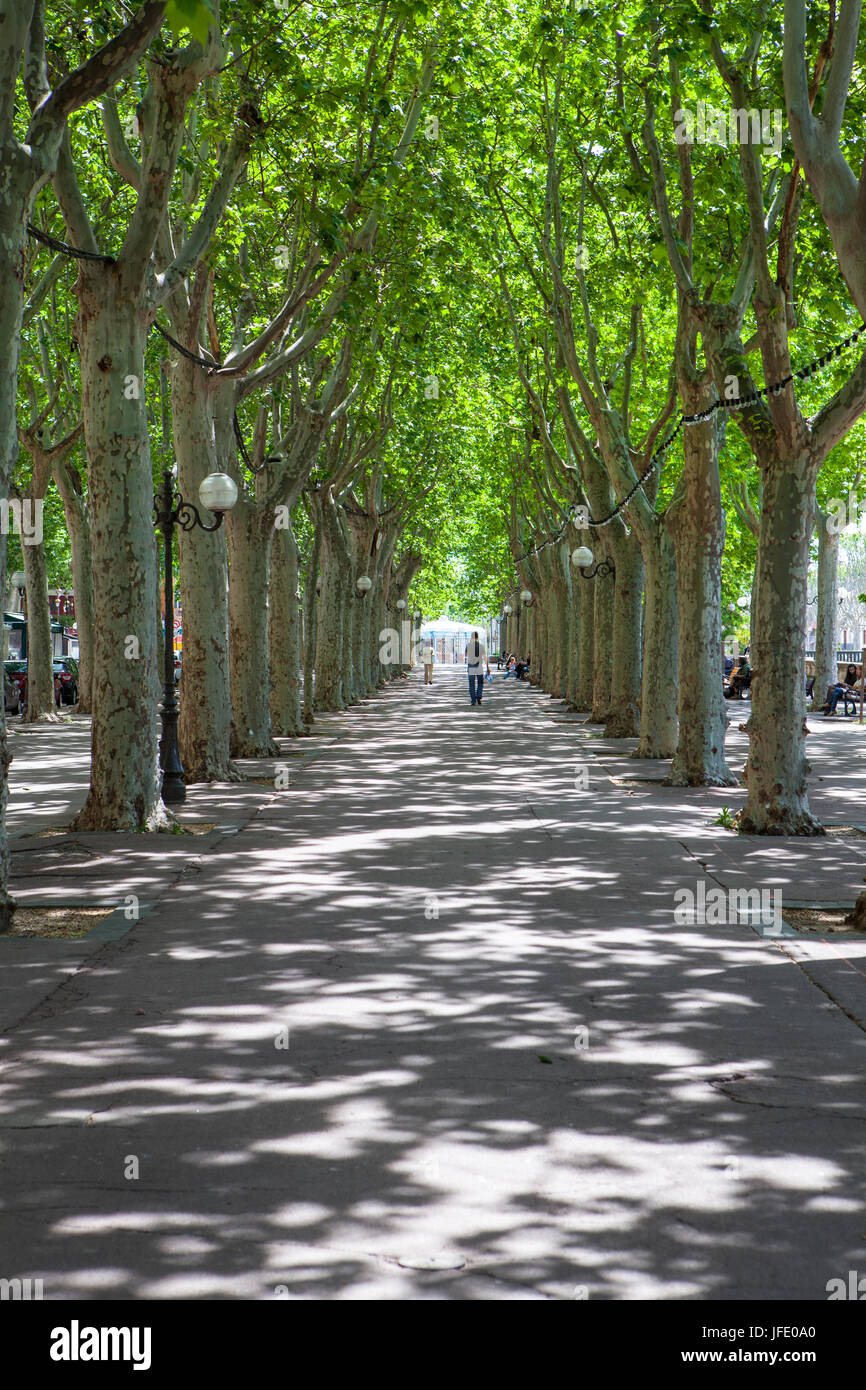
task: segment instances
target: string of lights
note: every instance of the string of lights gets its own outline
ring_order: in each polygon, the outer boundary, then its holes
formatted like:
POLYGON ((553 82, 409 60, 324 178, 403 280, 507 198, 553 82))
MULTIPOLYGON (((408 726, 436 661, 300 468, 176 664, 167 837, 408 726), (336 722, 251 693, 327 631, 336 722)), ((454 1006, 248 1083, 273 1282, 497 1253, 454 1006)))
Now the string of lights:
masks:
MULTIPOLYGON (((859 339, 866 329, 866 321, 862 323, 846 338, 807 365, 790 374, 781 381, 759 389, 750 395, 726 399, 718 398, 704 411, 691 415, 680 414, 675 427, 665 441, 654 452, 646 468, 626 495, 618 501, 610 513, 600 518, 586 517, 582 523, 584 527, 600 528, 609 524, 620 514, 658 466, 683 428, 707 421, 719 410, 730 411, 744 410, 771 396, 777 396, 794 380, 806 380, 821 370, 859 339)), ((559 542, 565 534, 569 521, 577 515, 573 508, 559 530, 552 537, 515 558, 516 564, 559 542)))
MULTIPOLYGON (((27 230, 29 235, 57 252, 74 258, 100 262, 110 265, 115 264, 115 258, 104 254, 86 251, 73 247, 28 223, 27 230)), ((220 369, 222 364, 215 359, 208 360, 189 350, 154 319, 151 325, 175 350, 188 360, 212 372, 220 369)), ((240 455, 247 468, 254 474, 262 471, 271 460, 266 459, 260 468, 255 467, 246 448, 236 411, 233 414, 233 427, 240 455)))
POLYGON ((56 252, 75 258, 87 261, 100 262, 109 265, 115 264, 115 258, 100 252, 92 252, 73 247, 36 227, 32 222, 27 222, 27 232, 32 238, 46 245, 56 252))
MULTIPOLYGON (((170 345, 188 360, 207 369, 209 373, 220 369, 222 364, 215 359, 209 361, 186 348, 155 320, 152 325, 170 345)), ((236 411, 233 411, 233 428, 239 453, 246 467, 254 474, 261 472, 274 459, 266 458, 260 467, 256 468, 247 450, 236 411)))
POLYGON ((156 329, 159 334, 186 359, 211 371, 217 370, 223 365, 214 359, 208 360, 186 348, 154 319, 151 326, 156 329))
MULTIPOLYGON (((600 518, 586 517, 586 527, 602 528, 617 518, 659 465, 683 428, 708 421, 718 410, 731 411, 744 410, 771 396, 778 396, 794 380, 806 380, 841 356, 842 352, 856 342, 866 329, 866 320, 847 337, 822 355, 778 382, 758 389, 750 395, 728 399, 718 398, 705 410, 692 415, 680 414, 675 427, 667 438, 654 452, 646 468, 626 495, 617 502, 610 513, 600 518)), ((114 264, 114 257, 73 247, 28 223, 27 230, 29 235, 60 253, 85 260, 114 264)), ((155 320, 152 325, 183 356, 210 371, 220 370, 220 362, 207 360, 186 349, 155 320)), ((247 468, 254 473, 260 472, 271 461, 267 459, 259 469, 254 466, 245 445, 236 412, 233 412, 233 426, 239 452, 247 468)), ((518 563, 560 541, 566 532, 568 521, 576 515, 573 509, 556 534, 515 559, 518 563)))

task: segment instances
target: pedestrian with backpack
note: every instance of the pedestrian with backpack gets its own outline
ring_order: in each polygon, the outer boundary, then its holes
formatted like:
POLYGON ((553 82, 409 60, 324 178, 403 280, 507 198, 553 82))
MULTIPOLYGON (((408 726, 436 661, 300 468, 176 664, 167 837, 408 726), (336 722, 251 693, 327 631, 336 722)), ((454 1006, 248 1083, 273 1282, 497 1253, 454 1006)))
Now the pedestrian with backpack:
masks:
POLYGON ((485 666, 488 679, 491 675, 487 654, 485 637, 474 631, 466 647, 464 657, 467 667, 470 702, 473 706, 480 706, 482 702, 485 666))

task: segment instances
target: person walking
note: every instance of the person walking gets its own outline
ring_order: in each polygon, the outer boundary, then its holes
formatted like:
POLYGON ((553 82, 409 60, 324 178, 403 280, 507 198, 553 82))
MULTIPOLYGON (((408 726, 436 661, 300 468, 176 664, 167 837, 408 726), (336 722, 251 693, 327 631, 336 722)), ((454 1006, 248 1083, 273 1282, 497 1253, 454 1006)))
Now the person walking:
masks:
POLYGON ((428 638, 423 641, 420 652, 421 660, 424 666, 424 681, 425 685, 433 683, 433 668, 435 661, 435 650, 432 639, 428 638))
POLYGON ((490 675, 490 669, 487 655, 485 638, 475 630, 466 646, 464 657, 467 667, 470 703, 474 706, 480 706, 482 702, 485 666, 488 679, 490 675))

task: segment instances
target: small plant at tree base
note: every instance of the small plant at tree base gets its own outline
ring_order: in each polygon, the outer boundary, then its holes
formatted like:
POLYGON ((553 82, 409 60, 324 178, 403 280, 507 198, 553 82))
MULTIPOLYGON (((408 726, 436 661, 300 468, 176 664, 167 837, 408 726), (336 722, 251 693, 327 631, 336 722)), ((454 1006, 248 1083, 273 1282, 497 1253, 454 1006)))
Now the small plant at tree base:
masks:
POLYGON ((727 829, 735 830, 737 827, 736 815, 725 805, 712 823, 713 825, 717 825, 727 829))

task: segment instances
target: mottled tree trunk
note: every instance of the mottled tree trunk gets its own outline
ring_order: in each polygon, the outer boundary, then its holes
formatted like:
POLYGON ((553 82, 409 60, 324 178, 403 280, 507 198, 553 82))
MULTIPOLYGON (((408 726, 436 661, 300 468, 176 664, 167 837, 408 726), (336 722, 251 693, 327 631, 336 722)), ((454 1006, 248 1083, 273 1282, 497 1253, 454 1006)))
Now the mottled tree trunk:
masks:
POLYGON ((543 678, 543 631, 539 604, 537 599, 526 611, 527 627, 527 644, 528 652, 531 656, 531 664, 530 675, 532 683, 540 686, 543 678))
POLYGON ((320 712, 346 708, 350 679, 346 681, 347 665, 351 660, 351 648, 347 638, 348 620, 345 563, 341 536, 332 498, 328 495, 317 499, 316 505, 322 528, 320 558, 321 592, 318 599, 315 659, 315 709, 320 712))
POLYGON ((762 468, 764 484, 759 545, 758 589, 752 655, 753 667, 749 757, 746 770, 748 794, 740 822, 741 830, 748 833, 813 835, 824 831, 809 809, 806 786, 807 763, 805 753, 806 723, 803 704, 805 613, 816 465, 808 456, 791 460, 773 459, 762 468))
POLYGON ((306 725, 314 722, 314 671, 318 621, 318 586, 320 581, 319 566, 321 547, 321 520, 316 512, 313 544, 306 579, 304 594, 304 664, 303 719, 306 725))
POLYGON ((575 694, 575 704, 580 711, 591 711, 593 706, 594 686, 595 620, 595 585, 593 581, 586 581, 576 571, 572 581, 578 617, 578 635, 577 678, 575 694))
POLYGON ((572 710, 580 708, 578 702, 580 641, 580 611, 576 589, 578 580, 571 575, 569 566, 566 641, 565 672, 565 699, 572 710))
POLYGON ((613 601, 612 668, 609 711, 605 727, 605 737, 633 737, 639 734, 641 682, 643 562, 636 535, 631 533, 621 537, 616 546, 616 570, 613 601))
POLYGON ((605 738, 637 738, 641 721, 641 596, 644 589, 644 562, 635 534, 620 536, 616 544, 616 578, 613 590, 612 674, 610 684, 610 703, 605 726, 605 738))
MULTIPOLYGON (((726 718, 722 685, 721 564, 724 545, 724 523, 718 466, 718 426, 714 420, 686 428, 684 436, 684 465, 681 494, 670 510, 677 557, 679 632, 679 689, 678 693, 679 739, 671 771, 673 785, 736 785, 725 759, 726 718)), ((696 395, 684 400, 685 409, 700 410, 706 402, 696 395)))
POLYGON ((533 681, 542 690, 547 691, 547 623, 540 583, 536 582, 533 589, 534 597, 529 613, 531 628, 531 651, 533 659, 533 681))
POLYGON ((30 545, 22 544, 27 600, 27 663, 26 710, 23 717, 24 723, 56 722, 56 704, 54 694, 53 659, 48 591, 47 562, 44 543, 30 545))
POLYGON ((295 737, 307 733, 302 717, 300 668, 301 663, 302 617, 299 572, 299 551, 288 515, 288 524, 275 529, 271 552, 269 603, 270 708, 273 733, 278 736, 295 737))
POLYGON ((235 757, 272 757, 278 750, 271 737, 269 699, 268 609, 268 576, 270 547, 273 534, 273 518, 245 499, 240 499, 228 516, 229 583, 229 647, 232 714, 231 755, 235 757))
POLYGON ((383 594, 380 592, 374 596, 373 601, 364 611, 364 627, 362 639, 363 646, 362 655, 362 670, 363 694, 370 695, 377 686, 380 676, 378 656, 379 649, 378 634, 386 617, 386 611, 383 594))
POLYGON ((551 589, 546 582, 542 582, 536 595, 536 621, 538 628, 539 684, 546 693, 552 694, 554 687, 554 642, 553 637, 555 628, 554 615, 554 597, 551 589))
POLYGON ((386 606, 383 601, 373 610, 375 614, 374 626, 375 630, 374 657, 374 684, 381 686, 400 673, 402 663, 384 659, 390 654, 392 640, 389 634, 400 633, 400 617, 406 610, 397 610, 390 605, 386 606))
MULTIPOLYGON (((145 3, 108 47, 95 54, 49 93, 43 46, 45 27, 44 5, 28 0, 2 5, 0 47, 0 88, 4 95, 0 112, 0 452, 0 495, 6 497, 17 452, 16 399, 27 225, 36 193, 53 174, 68 115, 109 89, 145 48, 163 21, 164 4, 145 3), (35 111, 23 142, 15 129, 27 104, 14 94, 20 78, 35 111)), ((136 579, 149 541, 151 554, 154 540, 150 526, 152 490, 142 409, 137 418, 96 398, 101 394, 85 376, 85 353, 80 332, 83 392, 89 400, 90 437, 97 451, 92 456, 100 492, 100 559, 113 545, 116 555, 105 616, 111 613, 111 599, 119 601, 117 623, 100 636, 107 663, 99 688, 109 694, 125 648, 116 641, 124 621, 137 625, 153 586, 152 569, 143 595, 127 606, 122 589, 113 586, 125 561, 136 579), (123 501, 137 505, 145 474, 140 464, 144 453, 150 499, 144 515, 149 534, 145 539, 136 505, 117 516, 105 495, 118 455, 130 481, 123 501), (113 519, 122 522, 112 536, 108 534, 113 519)), ((97 780, 78 820, 81 828, 153 827, 165 820, 155 773, 155 729, 126 746, 125 727, 151 725, 153 685, 151 668, 153 615, 150 609, 150 632, 135 633, 145 642, 138 688, 128 674, 118 682, 115 704, 94 724, 92 769, 97 780)), ((106 300, 101 306, 90 300, 91 344, 105 331, 102 350, 89 360, 90 369, 102 357, 103 385, 118 385, 113 351, 143 383, 143 325, 138 319, 132 331, 118 311, 115 275, 106 300)), ((10 905, 6 889, 8 865, 5 825, 7 755, 4 719, 0 716, 0 930, 8 926, 10 905)), ((0 563, 0 581, 5 589, 5 545, 0 563)))
POLYGON ((569 636, 569 590, 566 567, 569 563, 570 552, 567 546, 551 546, 550 583, 550 641, 552 657, 551 692, 557 698, 567 698, 568 648, 569 636))
POLYGON ((759 582, 759 554, 756 554, 753 570, 750 592, 750 605, 748 613, 749 631, 749 645, 751 646, 754 635, 754 631, 755 615, 757 611, 759 582))
MULTIPOLYGON (((197 527, 178 531, 180 595, 183 611, 183 643, 180 709, 178 729, 180 755, 187 783, 232 780, 236 775, 230 761, 232 718, 229 677, 229 617, 227 544, 225 526, 212 533, 197 527)), ((179 491, 184 498, 197 505, 200 483, 217 468, 211 398, 201 367, 179 356, 172 370, 172 422, 179 491)), ((204 511, 201 520, 212 525, 212 516, 204 511)))
POLYGON ((677 598, 676 563, 673 542, 665 529, 659 526, 651 543, 644 543, 645 583, 643 670, 641 689, 641 713, 639 743, 633 754, 636 758, 659 759, 674 757, 677 743, 677 598))
MULTIPOLYGON (((24 291, 26 222, 31 210, 36 181, 18 151, 12 127, 13 113, 19 102, 12 100, 18 73, 19 60, 29 29, 29 15, 24 8, 16 14, 7 7, 0 59, 0 73, 8 94, 8 128, 1 132, 9 139, 0 150, 2 163, 0 211, 0 397, 0 497, 8 499, 11 479, 18 452, 17 415, 18 366, 24 291)), ((8 794, 8 769, 10 762, 4 709, 0 711, 0 932, 8 930, 11 919, 12 901, 8 892, 9 857, 5 818, 8 794)), ((6 543, 0 545, 0 593, 6 590, 6 543)))
POLYGON ((539 645, 540 665, 540 684, 545 692, 552 695, 556 693, 556 639, 558 630, 557 599, 553 576, 553 547, 547 545, 536 558, 537 578, 536 603, 538 607, 541 630, 539 645))
POLYGON ((837 649, 838 579, 839 534, 837 529, 828 527, 826 514, 816 507, 816 527, 819 541, 816 628, 815 674, 811 710, 820 710, 825 703, 827 690, 838 678, 836 655, 837 649))
POLYGON ((347 698, 353 703, 365 697, 371 689, 370 655, 372 625, 382 611, 383 595, 378 557, 373 550, 373 539, 377 531, 376 521, 366 514, 360 515, 349 509, 342 524, 346 530, 340 532, 340 547, 344 554, 343 575, 346 597, 347 658, 346 663, 347 698), (358 594, 356 579, 364 574, 373 580, 373 588, 363 597, 358 594))
POLYGON ((347 668, 347 677, 351 679, 350 698, 352 703, 356 703, 368 693, 365 672, 365 661, 369 615, 374 610, 376 603, 375 595, 371 593, 364 599, 350 601, 348 605, 348 643, 351 655, 347 668))
POLYGON ((90 789, 86 804, 73 824, 81 830, 157 829, 170 822, 160 797, 157 716, 159 683, 156 665, 157 555, 153 523, 154 489, 144 397, 145 314, 129 301, 119 273, 82 273, 78 333, 81 360, 82 400, 89 471, 92 562, 94 581, 94 678, 90 789))
POLYGON ((594 579, 587 581, 592 586, 594 594, 594 641, 592 661, 592 688, 591 721, 605 724, 610 711, 612 673, 614 577, 597 575, 594 579))
POLYGON ((76 490, 62 461, 54 471, 54 480, 63 501, 65 519, 70 541, 71 563, 75 604, 75 617, 79 643, 78 713, 89 714, 92 710, 93 656, 94 631, 93 624, 93 588, 89 517, 84 500, 76 490))

